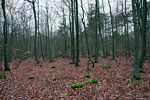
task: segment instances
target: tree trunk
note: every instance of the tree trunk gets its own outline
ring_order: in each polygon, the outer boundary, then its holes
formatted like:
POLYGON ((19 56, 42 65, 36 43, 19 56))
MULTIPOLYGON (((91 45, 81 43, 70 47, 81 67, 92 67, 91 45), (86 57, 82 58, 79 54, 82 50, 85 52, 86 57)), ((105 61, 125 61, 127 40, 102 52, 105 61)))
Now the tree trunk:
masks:
POLYGON ((76 64, 75 64, 77 68, 79 65, 79 26, 78 13, 78 0, 75 0, 76 4, 76 64))
POLYGON ((95 39, 95 63, 98 63, 99 50, 98 49, 98 20, 99 22, 98 17, 98 9, 99 11, 98 6, 98 0, 94 1, 96 2, 96 7, 95 5, 96 11, 95 15, 96 21, 96 26, 95 39))
POLYGON ((4 40, 4 64, 5 68, 4 71, 9 71, 10 69, 9 68, 7 56, 7 21, 5 9, 5 0, 1 0, 3 1, 1 3, 3 12, 4 22, 3 28, 4 40))
POLYGON ((139 79, 140 79, 139 70, 139 38, 138 29, 137 18, 136 7, 135 3, 136 4, 135 0, 132 0, 132 4, 133 16, 134 30, 134 36, 135 40, 134 38, 135 45, 135 49, 134 60, 134 78, 139 79))
POLYGON ((75 49, 74 36, 74 2, 75 1, 71 0, 71 5, 72 19, 72 28, 71 41, 71 45, 72 59, 72 63, 75 64, 75 49))
POLYGON ((114 51, 114 31, 113 27, 114 29, 113 21, 113 17, 111 8, 110 1, 108 0, 109 7, 110 11, 111 20, 112 32, 112 60, 116 59, 115 58, 114 51))

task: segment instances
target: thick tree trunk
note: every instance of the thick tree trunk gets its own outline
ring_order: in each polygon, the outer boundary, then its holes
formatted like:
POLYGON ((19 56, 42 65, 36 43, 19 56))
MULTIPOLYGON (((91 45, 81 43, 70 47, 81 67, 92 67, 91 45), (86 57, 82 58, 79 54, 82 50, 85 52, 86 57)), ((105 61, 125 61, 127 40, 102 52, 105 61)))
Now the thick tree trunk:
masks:
POLYGON ((9 68, 7 56, 7 21, 5 9, 5 0, 1 0, 3 1, 1 3, 3 12, 4 22, 3 28, 4 40, 4 63, 5 69, 3 70, 8 71, 11 70, 9 68))
POLYGON ((141 43, 142 41, 141 46, 140 52, 139 63, 139 67, 142 68, 146 55, 146 30, 147 16, 147 0, 143 0, 143 4, 142 8, 143 6, 142 10, 143 9, 141 13, 142 17, 141 20, 142 24, 141 31, 142 31, 141 34, 142 32, 141 37, 141 43))
POLYGON ((135 49, 134 62, 134 78, 139 79, 140 79, 139 70, 139 39, 138 28, 137 17, 136 8, 135 3, 136 5, 135 0, 132 0, 132 5, 133 15, 134 29, 134 36, 135 40, 134 38, 135 45, 135 49))

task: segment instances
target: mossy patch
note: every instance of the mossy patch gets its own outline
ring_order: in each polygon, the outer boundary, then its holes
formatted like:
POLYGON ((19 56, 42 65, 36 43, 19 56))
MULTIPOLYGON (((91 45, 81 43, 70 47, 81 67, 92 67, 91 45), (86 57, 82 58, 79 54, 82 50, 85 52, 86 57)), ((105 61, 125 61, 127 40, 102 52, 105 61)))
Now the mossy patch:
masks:
POLYGON ((144 73, 146 72, 142 69, 139 69, 139 73, 145 74, 144 73))
POLYGON ((35 78, 31 76, 32 77, 28 77, 28 80, 34 80, 35 78))
POLYGON ((131 79, 132 81, 137 82, 141 82, 142 81, 140 77, 134 77, 134 75, 131 79))
POLYGON ((93 79, 91 80, 90 80, 86 83, 89 84, 98 83, 98 80, 97 79, 93 79))
POLYGON ((41 91, 44 91, 45 89, 46 88, 41 88, 41 91))
POLYGON ((56 68, 56 66, 52 66, 52 68, 56 68))
POLYGON ((51 82, 53 80, 51 79, 46 79, 47 82, 51 82))
POLYGON ((82 88, 84 85, 85 84, 81 82, 81 83, 72 84, 72 86, 71 86, 73 89, 78 88, 82 88))
POLYGON ((43 67, 43 65, 41 64, 39 64, 39 67, 43 67))
POLYGON ((100 66, 102 69, 107 69, 112 67, 106 64, 105 64, 100 66))
POLYGON ((87 79, 88 78, 91 76, 88 70, 87 69, 84 75, 87 79))
POLYGON ((6 79, 7 77, 8 76, 4 74, 0 74, 0 79, 6 79))

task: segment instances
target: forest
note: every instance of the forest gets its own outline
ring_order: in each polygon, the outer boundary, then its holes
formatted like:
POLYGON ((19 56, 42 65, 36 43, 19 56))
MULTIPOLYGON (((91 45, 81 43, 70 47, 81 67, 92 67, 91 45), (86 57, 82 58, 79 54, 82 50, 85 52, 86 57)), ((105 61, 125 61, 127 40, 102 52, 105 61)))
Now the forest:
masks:
POLYGON ((0 100, 150 100, 150 24, 150 0, 0 0, 0 76, 0 100))

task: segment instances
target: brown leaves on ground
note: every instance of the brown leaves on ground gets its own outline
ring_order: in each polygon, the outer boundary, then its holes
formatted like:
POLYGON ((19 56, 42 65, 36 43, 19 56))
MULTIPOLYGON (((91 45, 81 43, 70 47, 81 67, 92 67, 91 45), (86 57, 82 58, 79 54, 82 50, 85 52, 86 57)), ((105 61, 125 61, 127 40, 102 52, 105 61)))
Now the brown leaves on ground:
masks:
POLYGON ((19 69, 12 69, 15 68, 16 61, 14 61, 10 64, 11 70, 12 68, 11 72, 0 72, 0 73, 4 73, 8 75, 8 77, 6 80, 2 79, 0 79, 0 100, 150 100, 150 61, 146 61, 144 65, 145 74, 141 74, 142 82, 133 82, 129 79, 133 76, 133 59, 129 58, 127 61, 126 58, 120 57, 114 61, 112 60, 99 58, 99 61, 94 68, 90 66, 90 70, 91 78, 85 78, 84 75, 86 69, 88 64, 87 65, 88 59, 86 58, 81 58, 80 61, 80 67, 76 68, 73 64, 69 64, 71 61, 68 59, 58 59, 53 62, 49 63, 49 61, 40 61, 40 65, 36 65, 34 60, 33 59, 29 59, 22 62, 18 68, 19 69), (82 88, 76 89, 72 89, 71 86, 74 83, 81 82, 85 82, 93 78, 97 78, 98 80, 98 84, 86 85, 82 88), (103 69, 99 66, 104 64, 108 64, 112 67, 109 69, 103 69), (52 66, 56 66, 56 68, 52 68, 52 66), (31 79, 28 78, 30 77, 31 79))

